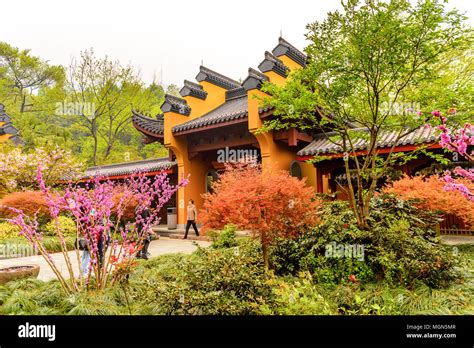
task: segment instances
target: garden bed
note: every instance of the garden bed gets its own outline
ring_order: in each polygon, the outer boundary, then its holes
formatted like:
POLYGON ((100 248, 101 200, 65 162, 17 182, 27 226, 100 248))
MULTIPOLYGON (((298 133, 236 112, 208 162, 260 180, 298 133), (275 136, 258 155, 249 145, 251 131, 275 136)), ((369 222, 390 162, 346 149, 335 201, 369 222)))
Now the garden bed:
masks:
MULTIPOLYGON (((433 289, 421 283, 411 289, 399 286, 390 286, 377 282, 353 284, 349 282, 337 285, 315 283, 308 275, 279 277, 263 273, 260 251, 256 243, 241 240, 238 248, 201 249, 190 255, 176 254, 164 255, 145 262, 141 260, 126 284, 101 291, 65 296, 57 281, 44 282, 30 279, 15 281, 0 287, 0 314, 101 315, 128 314, 139 315, 211 314, 262 315, 286 314, 291 315, 346 315, 369 314, 373 315, 434 314, 474 314, 474 291, 469 278, 442 289, 433 289)), ((466 275, 474 275, 474 246, 458 246, 466 275)))

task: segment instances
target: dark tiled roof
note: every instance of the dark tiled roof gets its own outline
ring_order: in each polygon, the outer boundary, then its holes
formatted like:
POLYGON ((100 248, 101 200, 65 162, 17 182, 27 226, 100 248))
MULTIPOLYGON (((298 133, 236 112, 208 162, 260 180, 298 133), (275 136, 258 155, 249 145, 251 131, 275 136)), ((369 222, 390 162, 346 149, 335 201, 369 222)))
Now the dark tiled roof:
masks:
MULTIPOLYGON (((341 146, 336 144, 332 141, 328 139, 326 135, 323 134, 315 136, 314 141, 298 152, 299 156, 330 154, 339 153, 343 151, 341 146)), ((407 145, 411 145, 434 142, 437 138, 436 134, 436 129, 432 127, 425 127, 423 126, 406 135, 399 140, 397 146, 407 145)), ((382 131, 379 135, 379 140, 377 144, 377 148, 385 148, 393 146, 397 136, 398 136, 398 131, 382 131)), ((358 151, 366 149, 368 142, 367 137, 363 137, 357 138, 353 139, 354 150, 358 151)), ((337 135, 334 133, 327 133, 328 136, 337 135)), ((358 129, 362 132, 366 129, 358 129)))
POLYGON ((4 123, 6 123, 1 126, 0 127, 0 135, 4 135, 7 134, 12 135, 7 139, 11 141, 16 145, 18 145, 22 143, 22 139, 19 137, 19 133, 17 129, 11 124, 11 119, 9 115, 5 112, 5 108, 3 104, 0 104, 0 122, 4 123))
POLYGON ((241 86, 239 82, 225 76, 209 69, 203 66, 200 66, 200 71, 196 77, 196 81, 206 81, 226 89, 228 90, 236 88, 241 86))
POLYGON ((12 135, 8 140, 13 142, 16 145, 24 144, 24 142, 21 137, 20 137, 17 135, 12 135))
POLYGON ((268 77, 259 71, 256 70, 252 68, 249 68, 248 72, 248 76, 241 85, 247 90, 249 90, 257 88, 257 89, 261 88, 263 82, 267 81, 270 79, 268 77))
POLYGON ((13 126, 9 123, 6 124, 0 127, 0 135, 9 134, 16 135, 18 134, 18 130, 13 126))
POLYGON ((265 53, 265 58, 260 64, 258 67, 260 71, 264 72, 273 71, 278 74, 284 77, 286 77, 288 74, 289 69, 284 65, 282 61, 271 53, 267 51, 265 53))
POLYGON ((3 104, 0 104, 0 122, 4 122, 9 123, 11 120, 9 115, 5 113, 4 106, 3 104))
POLYGON ((173 133, 178 133, 184 131, 190 130, 234 120, 243 119, 248 116, 248 103, 247 96, 230 100, 206 114, 202 116, 179 125, 173 127, 173 133))
POLYGON ((151 118, 147 116, 142 115, 133 110, 132 111, 132 121, 135 127, 140 131, 152 136, 159 137, 163 137, 164 129, 164 121, 163 114, 157 115, 156 119, 151 118))
POLYGON ((161 107, 162 111, 165 112, 173 112, 188 116, 190 114, 191 110, 191 109, 187 104, 186 100, 183 99, 178 97, 173 96, 169 94, 165 94, 165 100, 161 107))
POLYGON ((286 55, 293 60, 302 66, 306 66, 306 63, 307 59, 306 55, 299 50, 284 39, 280 37, 279 39, 279 43, 272 51, 273 55, 277 56, 286 55))
POLYGON ((202 89, 204 88, 200 85, 187 80, 186 81, 185 79, 183 88, 180 91, 180 95, 183 97, 187 96, 191 96, 204 100, 207 96, 207 92, 202 89))
POLYGON ((265 107, 260 107, 258 111, 259 111, 259 114, 261 114, 265 113, 274 109, 274 107, 272 106, 263 106, 265 107))
POLYGON ((82 178, 88 178, 95 177, 96 175, 108 177, 115 176, 128 175, 136 173, 146 173, 159 171, 168 169, 176 165, 176 161, 169 161, 169 157, 163 157, 165 158, 150 159, 139 161, 120 163, 93 167, 87 168, 82 178))

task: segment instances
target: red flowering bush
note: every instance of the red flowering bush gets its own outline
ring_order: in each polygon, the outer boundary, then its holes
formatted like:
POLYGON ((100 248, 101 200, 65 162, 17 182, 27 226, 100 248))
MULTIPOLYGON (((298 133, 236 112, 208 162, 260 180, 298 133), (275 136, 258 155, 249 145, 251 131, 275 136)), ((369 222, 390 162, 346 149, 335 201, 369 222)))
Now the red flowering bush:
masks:
POLYGON ((238 165, 227 169, 213 185, 213 193, 206 194, 202 219, 204 224, 204 229, 213 228, 222 228, 228 224, 233 224, 240 228, 252 231, 261 240, 265 264, 268 268, 267 246, 277 238, 288 238, 295 237, 301 233, 305 227, 315 225, 317 221, 316 210, 320 203, 315 198, 314 190, 310 187, 306 186, 305 181, 292 177, 287 172, 267 170, 263 173, 259 167, 253 166, 238 165))
POLYGON ((132 269, 136 257, 147 234, 143 232, 137 240, 135 231, 128 224, 124 225, 119 224, 127 207, 136 202, 134 221, 142 226, 144 231, 148 231, 151 225, 159 222, 159 211, 181 187, 186 186, 189 180, 185 179, 175 185, 171 184, 166 172, 162 172, 151 178, 140 174, 127 179, 124 186, 97 176, 92 183, 88 183, 83 187, 71 184, 60 193, 54 193, 45 183, 41 165, 37 171, 37 179, 41 192, 33 195, 37 200, 46 204, 46 210, 54 223, 53 233, 60 245, 67 271, 66 273, 55 263, 45 245, 38 217, 27 215, 25 207, 32 199, 31 195, 23 196, 25 201, 18 208, 13 206, 11 200, 2 200, 0 207, 3 211, 11 211, 14 216, 6 220, 11 224, 19 227, 19 232, 44 259, 57 277, 63 290, 68 294, 94 289, 104 289, 122 280, 132 269), (70 255, 65 236, 65 229, 60 222, 60 218, 65 215, 73 217, 76 224, 76 234, 78 241, 82 240, 90 258, 86 265, 81 264, 78 242, 74 247, 75 255, 70 255), (113 201, 119 190, 124 193, 117 201, 113 201), (142 214, 145 209, 150 210, 146 217, 142 214), (150 203, 155 201, 160 202, 152 208, 150 203), (77 259, 77 266, 71 261, 77 259))
MULTIPOLYGON (((452 214, 461 219, 469 227, 474 227, 474 221, 472 218, 474 215, 474 202, 466 198, 461 192, 448 190, 446 188, 446 183, 441 180, 438 176, 434 175, 429 177, 423 177, 419 176, 411 177, 405 176, 401 179, 392 183, 382 190, 386 193, 392 193, 397 195, 401 198, 407 200, 418 200, 417 207, 434 211, 441 211, 445 213, 452 214)), ((474 188, 473 183, 466 179, 457 179, 467 187, 474 188)))

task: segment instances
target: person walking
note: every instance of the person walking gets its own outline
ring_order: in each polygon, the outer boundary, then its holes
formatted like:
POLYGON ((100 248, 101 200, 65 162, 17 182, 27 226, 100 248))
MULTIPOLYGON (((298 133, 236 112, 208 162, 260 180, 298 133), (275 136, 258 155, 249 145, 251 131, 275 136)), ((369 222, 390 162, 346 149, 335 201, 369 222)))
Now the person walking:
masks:
POLYGON ((187 237, 189 230, 190 226, 192 225, 194 230, 196 234, 196 236, 199 236, 199 234, 196 223, 197 217, 197 210, 193 200, 191 198, 188 203, 187 210, 187 222, 186 226, 184 239, 187 239, 187 237))

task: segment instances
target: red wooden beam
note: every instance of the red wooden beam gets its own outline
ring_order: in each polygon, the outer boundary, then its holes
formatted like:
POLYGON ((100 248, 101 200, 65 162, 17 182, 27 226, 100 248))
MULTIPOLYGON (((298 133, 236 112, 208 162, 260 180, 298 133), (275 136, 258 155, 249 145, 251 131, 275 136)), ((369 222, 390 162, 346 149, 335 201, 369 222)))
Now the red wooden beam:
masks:
POLYGON ((300 140, 309 143, 314 139, 309 135, 305 133, 300 132, 295 128, 291 128, 287 130, 282 130, 274 132, 273 135, 274 140, 278 140, 287 142, 289 146, 297 146, 298 141, 300 140))

